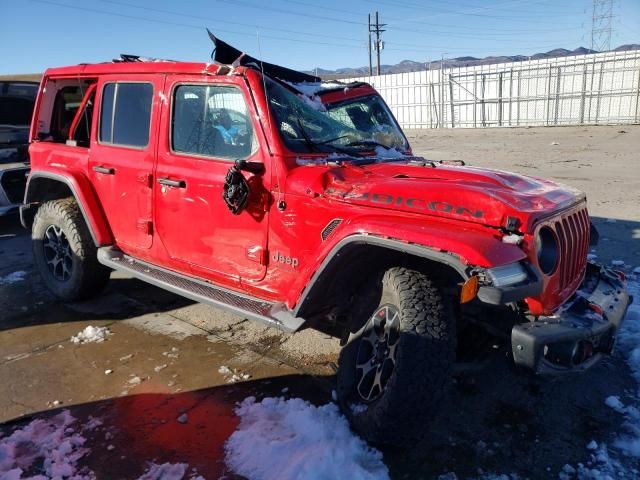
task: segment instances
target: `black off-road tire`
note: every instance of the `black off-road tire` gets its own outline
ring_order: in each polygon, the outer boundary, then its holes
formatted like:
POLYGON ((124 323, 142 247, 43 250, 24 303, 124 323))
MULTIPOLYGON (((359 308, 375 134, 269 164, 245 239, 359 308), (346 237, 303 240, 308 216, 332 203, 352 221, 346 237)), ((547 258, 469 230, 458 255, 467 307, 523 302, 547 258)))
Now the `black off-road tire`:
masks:
POLYGON ((367 440, 373 443, 403 446, 421 439, 428 431, 428 422, 436 413, 451 383, 452 366, 455 360, 456 342, 456 323, 450 298, 443 295, 436 283, 420 272, 405 268, 395 267, 388 270, 379 278, 366 288, 372 293, 359 295, 348 341, 341 351, 337 376, 337 390, 340 406, 356 431, 367 440), (373 316, 378 315, 385 305, 394 306, 399 316, 399 337, 395 349, 395 365, 380 395, 376 399, 365 400, 358 391, 358 372, 356 368, 360 345, 363 341, 364 333, 373 316))
POLYGON ((65 301, 72 301, 90 298, 100 293, 108 282, 111 270, 99 263, 97 259, 97 250, 78 205, 73 197, 62 199, 44 202, 39 208, 35 216, 32 228, 32 238, 34 262, 37 269, 45 284, 56 296, 65 301), (56 273, 60 274, 59 268, 54 272, 47 261, 51 256, 51 247, 45 253, 45 244, 51 244, 47 240, 47 231, 51 236, 54 231, 62 232, 60 237, 66 240, 64 250, 69 253, 71 258, 64 273, 65 279, 56 278, 56 273))

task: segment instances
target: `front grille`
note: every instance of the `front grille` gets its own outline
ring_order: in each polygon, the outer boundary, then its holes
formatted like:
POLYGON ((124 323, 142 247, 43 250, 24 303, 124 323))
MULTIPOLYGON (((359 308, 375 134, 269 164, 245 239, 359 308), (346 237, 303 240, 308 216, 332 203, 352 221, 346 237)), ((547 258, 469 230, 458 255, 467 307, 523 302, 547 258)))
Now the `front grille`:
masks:
POLYGON ((18 169, 16 170, 10 170, 1 173, 0 182, 0 186, 4 191, 7 197, 12 204, 21 204, 23 201, 26 184, 26 175, 29 169, 18 169))
POLYGON ((582 209, 564 217, 555 223, 555 230, 557 235, 560 248, 559 283, 560 289, 563 290, 573 284, 578 277, 582 277, 586 267, 589 242, 590 221, 586 209, 582 209))

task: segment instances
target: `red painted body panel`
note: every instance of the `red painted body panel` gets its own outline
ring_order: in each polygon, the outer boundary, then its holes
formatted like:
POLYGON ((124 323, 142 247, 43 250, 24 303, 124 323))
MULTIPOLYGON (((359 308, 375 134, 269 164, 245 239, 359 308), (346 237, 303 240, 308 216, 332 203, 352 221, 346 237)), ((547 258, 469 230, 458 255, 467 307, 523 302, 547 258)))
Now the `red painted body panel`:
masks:
MULTIPOLYGON (((151 181, 155 162, 156 150, 155 134, 158 130, 161 107, 161 94, 164 84, 164 75, 105 75, 100 78, 97 88, 96 106, 101 104, 104 87, 107 83, 120 82, 139 82, 150 83, 153 87, 153 97, 151 115, 149 141, 146 147, 141 148, 101 143, 98 138, 98 128, 93 128, 87 173, 101 202, 114 235, 117 246, 134 255, 138 255, 140 251, 150 248, 153 242, 151 181), (105 174, 95 171, 94 167, 113 169, 114 174, 105 174)), ((94 112, 93 126, 99 127, 100 109, 96 108, 94 112)))
MULTIPOLYGON (((301 293, 327 256, 343 238, 356 234, 368 234, 408 242, 453 255, 464 264, 487 268, 523 260, 537 261, 532 242, 537 228, 567 212, 585 208, 585 195, 573 189, 545 180, 481 168, 450 166, 420 166, 399 162, 384 162, 364 166, 342 165, 297 166, 300 158, 317 158, 323 155, 295 155, 284 146, 267 106, 260 72, 242 67, 222 75, 217 66, 194 63, 162 62, 88 65, 47 70, 45 77, 99 76, 98 97, 105 79, 152 81, 154 88, 154 105, 149 148, 135 151, 98 144, 93 133, 91 150, 35 141, 31 147, 33 171, 54 170, 73 179, 89 212, 91 225, 103 244, 114 234, 116 244, 125 252, 152 263, 213 282, 270 301, 283 301, 291 308, 298 303, 301 293), (250 160, 264 162, 266 172, 260 176, 244 173, 253 188, 248 208, 236 217, 230 213, 222 200, 222 184, 230 164, 229 160, 174 154, 170 148, 170 112, 173 87, 180 82, 230 84, 242 89, 253 119, 260 149, 250 160), (526 240, 519 246, 501 242, 507 218, 517 219, 526 240), (156 182, 161 177, 186 181, 186 188, 163 187, 156 182), (91 170, 91 166, 114 167, 117 173, 106 180, 91 170), (321 239, 321 231, 336 217, 343 221, 326 240, 321 239), (142 231, 138 226, 151 221, 152 228, 142 231)), ((583 276, 576 270, 570 282, 561 286, 557 272, 545 279, 545 291, 539 298, 526 300, 532 312, 539 314, 552 312, 575 291, 583 276)), ((333 102, 359 95, 376 94, 373 88, 366 86, 327 93, 322 100, 333 102)), ((99 107, 94 110, 94 125, 98 125, 99 107)))
POLYGON ((46 175, 51 174, 66 179, 66 182, 74 193, 87 216, 90 228, 98 245, 111 245, 114 241, 113 236, 101 204, 86 173, 88 158, 88 150, 76 147, 69 147, 65 145, 58 145, 53 150, 48 143, 31 143, 29 150, 31 162, 37 166, 37 170, 32 169, 33 173, 46 175))
MULTIPOLYGON (((234 162, 230 159, 196 156, 171 152, 170 145, 170 111, 167 105, 160 128, 155 178, 166 178, 185 181, 186 186, 182 188, 163 186, 154 181, 155 215, 156 235, 172 259, 188 265, 193 274, 215 281, 227 277, 229 282, 254 281, 263 279, 266 269, 266 258, 271 168, 264 139, 258 125, 254 123, 254 130, 258 133, 260 149, 247 160, 265 163, 266 172, 262 175, 245 174, 252 188, 252 195, 244 212, 240 215, 232 215, 221 197, 226 173, 234 162)), ((210 84, 213 80, 211 76, 197 75, 168 75, 164 98, 171 99, 173 90, 180 84, 210 84)), ((244 78, 237 76, 227 76, 216 80, 216 85, 233 86, 243 92, 250 111, 250 117, 257 118, 244 78)))

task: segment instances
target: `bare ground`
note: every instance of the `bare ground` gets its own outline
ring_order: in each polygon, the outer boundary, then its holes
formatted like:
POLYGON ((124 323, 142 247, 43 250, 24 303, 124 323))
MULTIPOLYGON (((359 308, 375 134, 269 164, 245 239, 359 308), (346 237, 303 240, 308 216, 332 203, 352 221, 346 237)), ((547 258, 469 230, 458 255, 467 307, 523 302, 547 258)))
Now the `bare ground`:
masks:
MULTIPOLYGON (((97 300, 63 305, 52 298, 32 271, 29 236, 11 219, 0 220, 0 277, 20 269, 28 273, 24 281, 0 286, 0 386, 0 431, 5 433, 32 416, 44 416, 66 407, 81 421, 100 414, 110 435, 89 438, 93 452, 85 461, 102 478, 132 478, 144 471, 144 460, 187 461, 207 478, 218 478, 225 470, 221 462, 222 442, 235 427, 232 404, 248 395, 277 395, 289 387, 287 395, 300 396, 321 404, 330 401, 338 342, 310 329, 290 336, 183 299, 115 273, 106 294, 97 300), (114 334, 103 344, 73 345, 68 339, 89 324, 108 326, 114 334), (230 386, 218 369, 222 364, 251 375, 251 380, 230 386), (175 418, 186 409, 197 419, 190 428, 176 423, 175 418), (104 451, 109 441, 117 445, 114 451, 104 451), (138 386, 129 382, 134 376, 142 378, 138 386)), ((515 370, 508 359, 506 346, 498 343, 485 368, 458 380, 451 398, 429 430, 426 440, 408 451, 384 450, 393 478, 434 478, 446 472, 456 472, 459 478, 478 476, 481 472, 516 473, 522 478, 556 478, 564 464, 583 462, 590 456, 586 446, 591 440, 609 442, 619 429, 622 418, 602 402, 609 394, 623 397, 636 387, 623 360, 611 358, 586 374, 551 380, 536 378, 515 370)), ((618 257, 631 266, 640 265, 640 157, 640 126, 624 127, 417 131, 407 132, 416 152, 434 159, 462 159, 468 163, 554 178, 585 190, 603 238, 597 253, 605 262, 618 257)), ((630 458, 628 466, 640 466, 630 458)))

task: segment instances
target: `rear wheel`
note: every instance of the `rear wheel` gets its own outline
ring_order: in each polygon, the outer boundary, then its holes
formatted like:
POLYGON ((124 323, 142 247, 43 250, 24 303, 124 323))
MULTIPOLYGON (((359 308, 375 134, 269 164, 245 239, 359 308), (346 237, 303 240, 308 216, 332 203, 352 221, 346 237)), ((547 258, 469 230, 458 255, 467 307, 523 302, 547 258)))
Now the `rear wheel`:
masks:
POLYGON ((427 421, 434 415, 450 384, 452 366, 455 356, 455 320, 450 303, 433 281, 420 272, 404 268, 395 267, 386 271, 382 279, 367 287, 368 293, 359 296, 359 305, 355 306, 353 323, 348 341, 341 353, 338 374, 338 393, 340 404, 355 430, 370 442, 403 445, 421 438, 428 429, 427 421))
POLYGON ((76 200, 72 198, 48 201, 39 207, 33 222, 32 233, 34 262, 46 286, 57 296, 66 301, 84 299, 98 294, 107 284, 111 271, 97 261, 97 251, 76 200))

